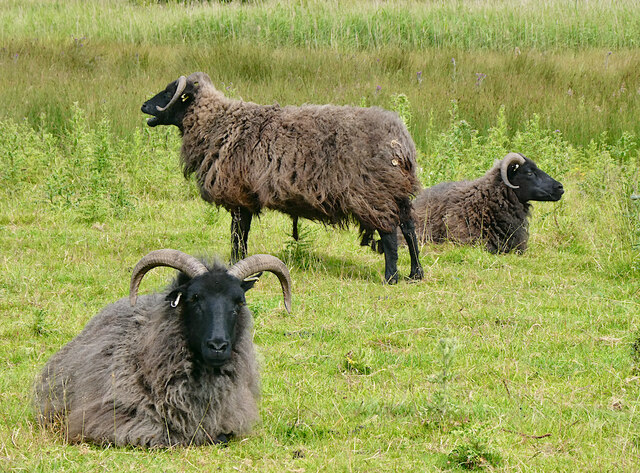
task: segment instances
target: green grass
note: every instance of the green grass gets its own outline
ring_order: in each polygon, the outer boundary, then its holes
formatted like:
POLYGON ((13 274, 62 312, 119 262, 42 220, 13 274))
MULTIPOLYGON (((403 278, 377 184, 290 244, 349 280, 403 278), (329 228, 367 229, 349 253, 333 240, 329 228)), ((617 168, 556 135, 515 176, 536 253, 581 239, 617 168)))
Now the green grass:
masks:
MULTIPOLYGON (((151 452, 134 449, 102 449, 87 445, 68 446, 35 425, 30 404, 30 384, 48 357, 77 333, 102 306, 126 294, 131 268, 144 253, 160 247, 175 247, 194 254, 229 256, 229 214, 206 205, 183 179, 177 164, 178 137, 170 129, 136 134, 134 141, 119 140, 108 121, 87 125, 82 109, 75 109, 72 129, 60 137, 10 121, 2 123, 2 177, 0 308, 2 314, 0 352, 6 364, 0 387, 0 445, 5 469, 37 471, 94 471, 104 464, 121 471, 195 471, 214 462, 222 471, 295 469, 345 471, 451 468, 463 465, 507 471, 565 469, 634 471, 638 454, 638 374, 631 347, 637 338, 638 208, 628 197, 638 173, 637 156, 598 141, 590 148, 574 148, 555 133, 532 122, 519 131, 507 130, 502 114, 496 117, 490 133, 483 137, 459 119, 434 139, 435 154, 421 156, 425 182, 478 175, 508 148, 531 150, 542 167, 563 181, 568 192, 558 204, 535 204, 529 251, 524 255, 493 256, 478 248, 427 245, 421 250, 426 279, 419 283, 382 286, 383 259, 357 245, 356 231, 337 231, 303 221, 300 243, 291 242, 289 218, 269 211, 252 226, 250 251, 276 254, 290 265, 294 282, 294 315, 285 314, 275 278, 266 277, 248 296, 256 321, 255 337, 262 361, 261 423, 248 438, 234 441, 225 449, 214 447, 151 452), (454 340, 458 350, 443 359, 442 339, 454 340), (108 149, 108 164, 101 162, 108 149)), ((171 273, 165 270, 151 275, 143 290, 162 287, 171 273)), ((402 250, 399 265, 405 276, 409 268, 408 253, 402 250)))
MULTIPOLYGON (((276 2, 216 4, 6 1, 0 5, 0 93, 4 106, 0 114, 0 445, 0 471, 68 472, 107 471, 460 471, 466 468, 495 471, 636 471, 640 455, 640 395, 638 297, 640 262, 640 203, 629 198, 640 186, 637 67, 640 54, 632 42, 637 8, 631 1, 601 6, 576 2, 525 3, 516 10, 506 2, 412 3, 276 2), (293 314, 286 315, 276 279, 266 275, 248 295, 262 367, 261 422, 247 438, 233 440, 228 446, 150 451, 68 444, 34 424, 30 384, 49 357, 76 334, 101 307, 127 294, 131 268, 145 252, 166 246, 227 259, 230 253, 228 213, 202 203, 194 183, 185 181, 178 164, 179 138, 175 129, 144 127, 139 104, 182 73, 205 69, 229 95, 264 103, 345 103, 394 107, 407 119, 418 148, 423 185, 478 176, 509 150, 521 151, 564 184, 567 192, 559 203, 534 203, 529 250, 523 255, 492 256, 479 248, 426 245, 420 254, 426 273, 424 282, 382 286, 384 258, 358 246, 357 233, 302 221, 300 243, 292 242, 290 218, 268 211, 251 227, 250 252, 272 253, 288 262, 293 278, 293 314), (417 44, 416 26, 432 17, 452 19, 449 43, 417 44), (381 44, 354 43, 343 26, 349 21, 397 32, 374 35, 381 44), (497 33, 523 29, 527 40, 516 57, 511 43, 488 42, 497 33), (206 17, 225 17, 235 33, 220 39, 206 17), (319 26, 314 40, 295 39, 313 19, 319 26), (182 39, 171 25, 200 25, 186 28, 182 39), (296 12, 293 30, 282 26, 296 12), (472 19, 483 27, 470 32, 472 19), (333 30, 334 42, 322 39, 333 30)), ((142 292, 162 288, 173 272, 155 269, 144 282, 142 292)), ((409 256, 402 248, 398 267, 407 276, 409 256)))

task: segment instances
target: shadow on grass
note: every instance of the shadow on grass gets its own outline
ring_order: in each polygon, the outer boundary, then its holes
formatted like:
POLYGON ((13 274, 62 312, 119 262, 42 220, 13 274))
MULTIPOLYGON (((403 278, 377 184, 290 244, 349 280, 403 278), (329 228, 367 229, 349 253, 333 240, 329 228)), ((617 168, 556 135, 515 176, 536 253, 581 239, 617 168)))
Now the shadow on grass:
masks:
POLYGON ((376 283, 381 283, 383 278, 383 273, 367 265, 367 262, 363 260, 354 260, 347 257, 336 257, 324 254, 321 254, 316 251, 304 249, 299 249, 293 253, 287 248, 275 254, 286 263, 290 269, 295 268, 300 270, 320 273, 324 273, 339 279, 360 280, 376 283))

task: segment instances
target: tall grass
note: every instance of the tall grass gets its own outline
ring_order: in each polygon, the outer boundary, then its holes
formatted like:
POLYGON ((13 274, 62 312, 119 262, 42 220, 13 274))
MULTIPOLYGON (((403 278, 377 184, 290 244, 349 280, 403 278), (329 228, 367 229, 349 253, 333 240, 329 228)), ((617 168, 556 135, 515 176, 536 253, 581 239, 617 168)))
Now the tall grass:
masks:
POLYGON ((309 50, 287 47, 273 49, 259 44, 231 43, 215 44, 208 47, 160 46, 103 43, 87 38, 80 41, 69 38, 48 44, 38 39, 9 42, 0 53, 0 95, 5 105, 0 114, 18 121, 26 117, 32 126, 44 126, 50 131, 61 133, 68 127, 75 101, 80 104, 91 121, 109 117, 117 134, 125 138, 144 125, 140 104, 180 75, 198 70, 207 71, 221 90, 254 102, 287 104, 328 103, 393 107, 393 98, 398 94, 406 94, 412 106, 412 134, 418 143, 426 145, 425 133, 430 127, 440 132, 448 126, 452 100, 471 126, 484 134, 491 125, 491 119, 504 105, 508 124, 514 130, 538 113, 545 127, 559 130, 572 143, 583 146, 606 129, 612 143, 627 131, 640 135, 640 78, 636 73, 640 65, 640 53, 636 50, 615 52, 609 56, 605 50, 545 53, 526 51, 519 54, 495 52, 476 53, 444 50, 416 51, 393 48, 347 53, 331 50, 309 50))
POLYGON ((638 36, 640 9, 636 2, 521 2, 517 6, 509 2, 296 2, 166 3, 142 5, 124 1, 63 2, 30 0, 24 3, 12 0, 0 3, 0 95, 4 105, 0 116, 29 120, 32 126, 44 125, 49 131, 62 132, 70 122, 74 101, 81 104, 89 120, 99 120, 103 114, 111 119, 116 133, 125 137, 143 123, 139 108, 142 101, 180 75, 198 70, 207 71, 222 90, 231 87, 243 99, 264 103, 299 104, 304 102, 379 105, 389 108, 395 95, 406 94, 414 108, 413 134, 418 142, 425 143, 424 131, 429 125, 440 131, 448 127, 448 115, 453 99, 470 124, 484 134, 488 130, 491 118, 505 105, 507 122, 514 129, 538 113, 546 127, 560 130, 568 141, 583 146, 605 129, 612 143, 628 131, 640 134, 640 92, 640 55, 634 45, 638 36))
POLYGON ((637 47, 640 34, 640 25, 637 20, 638 4, 632 1, 589 2, 560 0, 509 2, 503 0, 444 2, 437 1, 417 2, 413 1, 369 2, 333 1, 175 2, 134 2, 115 0, 54 2, 8 0, 3 1, 0 40, 30 37, 35 30, 41 38, 50 41, 62 37, 86 37, 101 41, 141 44, 183 44, 198 45, 240 40, 272 47, 291 45, 307 48, 368 49, 391 46, 413 49, 440 48, 513 51, 515 47, 536 50, 602 48, 614 50, 637 47))

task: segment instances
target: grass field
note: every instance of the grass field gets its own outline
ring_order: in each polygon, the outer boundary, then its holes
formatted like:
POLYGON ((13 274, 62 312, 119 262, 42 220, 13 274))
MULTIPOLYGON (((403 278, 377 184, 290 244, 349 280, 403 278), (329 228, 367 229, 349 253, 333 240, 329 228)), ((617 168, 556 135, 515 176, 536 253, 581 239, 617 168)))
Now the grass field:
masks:
MULTIPOLYGON (((639 322, 640 202, 629 197, 639 191, 639 27, 640 7, 636 2, 507 2, 326 2, 166 3, 107 1, 75 2, 9 0, 0 3, 0 263, 0 471, 69 472, 294 471, 637 471, 640 460, 640 333, 639 322), (276 279, 266 275, 248 295, 262 367, 261 422, 250 435, 222 447, 152 450, 72 445, 36 425, 31 404, 31 383, 42 365, 103 306, 127 294, 131 268, 145 252, 162 247, 229 258, 229 213, 202 203, 194 183, 183 178, 179 165, 179 137, 175 129, 145 127, 140 104, 180 74, 205 70, 228 95, 258 102, 376 105, 397 110, 407 122, 418 148, 422 184, 479 176, 509 150, 521 151, 562 182, 567 192, 559 203, 534 203, 528 251, 523 255, 492 256, 479 248, 426 245, 421 250, 425 281, 382 286, 383 258, 358 246, 357 232, 303 222, 301 242, 291 241, 289 217, 267 211, 251 228, 250 253, 273 253, 289 264, 293 279, 293 314, 285 313, 276 279)), ((172 272, 158 269, 143 282, 143 293, 164 287, 172 272)), ((399 270, 408 275, 409 253, 400 250, 399 270)))

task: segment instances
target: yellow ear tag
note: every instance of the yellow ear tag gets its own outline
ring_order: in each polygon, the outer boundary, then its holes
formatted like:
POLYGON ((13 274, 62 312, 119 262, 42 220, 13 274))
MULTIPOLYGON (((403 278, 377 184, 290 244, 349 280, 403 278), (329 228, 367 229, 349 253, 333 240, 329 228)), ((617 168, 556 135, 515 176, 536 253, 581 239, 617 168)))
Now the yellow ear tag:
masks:
POLYGON ((182 94, 181 96, 182 102, 184 102, 190 97, 186 94, 182 94))

